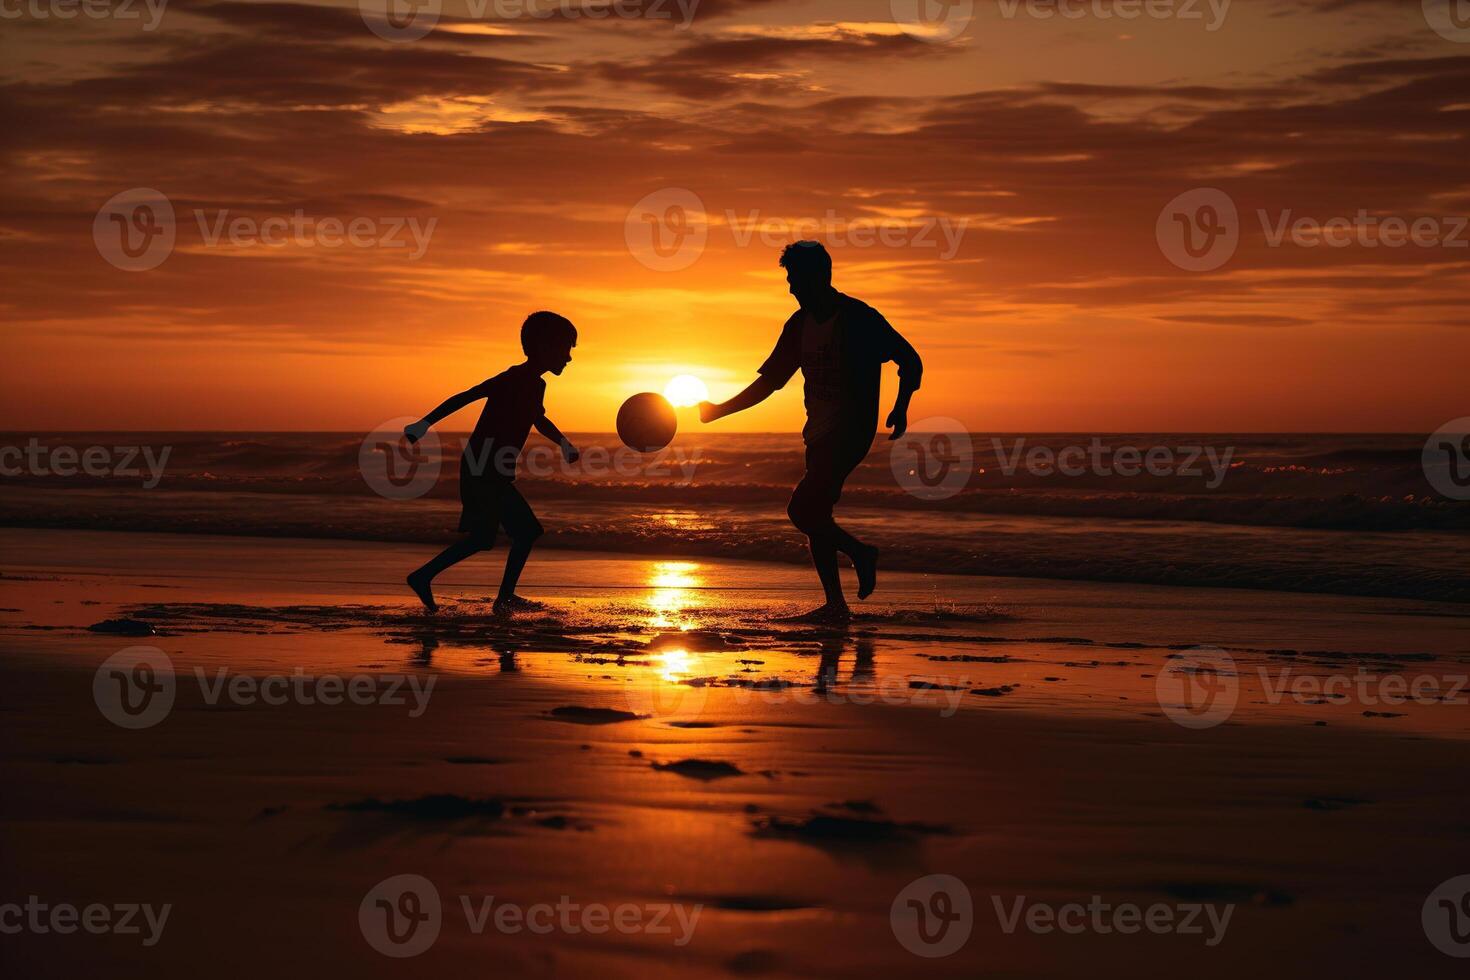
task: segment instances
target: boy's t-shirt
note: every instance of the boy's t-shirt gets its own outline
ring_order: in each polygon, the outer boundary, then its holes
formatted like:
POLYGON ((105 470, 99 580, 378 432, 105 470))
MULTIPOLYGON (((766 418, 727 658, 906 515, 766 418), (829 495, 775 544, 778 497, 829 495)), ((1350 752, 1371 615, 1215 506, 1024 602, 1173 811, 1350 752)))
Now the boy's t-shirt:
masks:
POLYGON ((474 394, 485 399, 485 405, 467 444, 463 461, 473 475, 499 476, 513 481, 517 461, 532 426, 544 413, 543 401, 546 385, 541 375, 527 365, 517 365, 471 389, 474 394))

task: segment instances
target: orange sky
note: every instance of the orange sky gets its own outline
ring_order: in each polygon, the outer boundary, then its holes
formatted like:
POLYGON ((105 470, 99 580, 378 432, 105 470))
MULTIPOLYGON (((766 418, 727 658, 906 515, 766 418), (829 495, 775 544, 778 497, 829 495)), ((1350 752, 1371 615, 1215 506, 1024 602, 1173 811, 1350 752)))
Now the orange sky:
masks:
MULTIPOLYGON (((140 0, 138 19, 8 19, 0 46, 0 112, 7 133, 0 232, 7 341, 1 404, 5 428, 359 429, 416 412, 514 362, 519 319, 539 307, 566 313, 582 330, 573 365, 548 387, 548 412, 566 430, 607 430, 622 398, 691 372, 724 398, 749 381, 793 306, 775 259, 801 222, 824 222, 839 287, 879 308, 922 352, 927 370, 913 416, 949 415, 977 430, 1297 430, 1428 431, 1470 410, 1465 379, 1470 246, 1454 219, 1470 213, 1470 45, 1436 34, 1417 0, 1244 0, 1189 3, 1202 18, 1123 18, 1128 4, 1073 2, 1069 17, 1039 17, 1028 4, 976 2, 974 19, 950 42, 906 35, 887 0, 701 0, 686 30, 673 0, 657 5, 675 19, 566 17, 494 17, 495 4, 450 2, 423 39, 393 42, 374 35, 357 6, 172 0, 151 31, 140 0), (154 269, 130 272, 108 263, 93 231, 104 202, 135 187, 160 190, 176 213, 175 245, 154 269), (1238 209, 1238 248, 1218 269, 1180 269, 1158 237, 1160 213, 1178 195, 1203 186, 1222 190, 1238 209), (1290 219, 1431 219, 1445 243, 1387 248, 1355 230, 1344 248, 1269 241, 1272 225, 1290 219), (669 201, 692 202, 687 221, 705 237, 662 270, 637 238, 653 212, 673 248, 669 201), (313 231, 299 242, 261 244, 255 230, 301 213, 307 222, 367 220, 363 243, 333 245, 313 231), (418 256, 408 223, 431 232, 418 256), (241 218, 241 236, 210 238, 241 218), (888 241, 861 240, 880 223, 888 241)), ((799 385, 724 426, 725 431, 799 428, 799 385)))

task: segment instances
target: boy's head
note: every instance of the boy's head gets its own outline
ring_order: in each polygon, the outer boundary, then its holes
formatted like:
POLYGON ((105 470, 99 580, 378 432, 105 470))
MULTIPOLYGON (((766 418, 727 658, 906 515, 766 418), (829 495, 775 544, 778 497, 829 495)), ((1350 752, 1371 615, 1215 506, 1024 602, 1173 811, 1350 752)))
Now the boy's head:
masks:
POLYGON ((521 346, 529 362, 541 370, 550 372, 559 376, 571 359, 571 349, 576 346, 577 332, 572 323, 564 317, 548 311, 538 311, 527 317, 521 328, 521 346))
POLYGON ((825 297, 831 288, 832 262, 829 254, 819 241, 799 241, 786 245, 778 263, 787 270, 787 279, 791 293, 803 308, 807 308, 815 301, 825 297))

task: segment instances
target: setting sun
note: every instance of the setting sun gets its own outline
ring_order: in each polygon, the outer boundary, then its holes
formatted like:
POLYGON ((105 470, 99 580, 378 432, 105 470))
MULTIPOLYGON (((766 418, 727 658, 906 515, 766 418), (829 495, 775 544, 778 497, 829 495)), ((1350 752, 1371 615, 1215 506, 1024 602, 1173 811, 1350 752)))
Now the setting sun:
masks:
POLYGON ((708 399, 709 395, 708 390, 704 382, 694 376, 685 374, 677 376, 671 380, 665 388, 663 394, 668 401, 676 407, 689 407, 708 399))

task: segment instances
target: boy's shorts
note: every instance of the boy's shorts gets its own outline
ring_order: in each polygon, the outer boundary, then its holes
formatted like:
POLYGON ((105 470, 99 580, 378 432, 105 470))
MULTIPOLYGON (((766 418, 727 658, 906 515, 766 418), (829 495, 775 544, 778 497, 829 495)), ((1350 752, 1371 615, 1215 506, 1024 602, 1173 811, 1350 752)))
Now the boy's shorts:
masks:
POLYGON ((543 529, 529 504, 511 481, 497 475, 477 476, 470 473, 462 465, 460 479, 460 496, 462 507, 458 530, 481 538, 486 549, 493 545, 498 527, 504 527, 512 541, 533 539, 542 533, 543 529))

